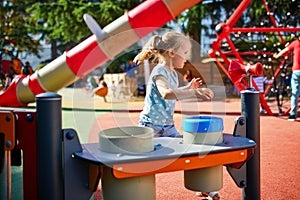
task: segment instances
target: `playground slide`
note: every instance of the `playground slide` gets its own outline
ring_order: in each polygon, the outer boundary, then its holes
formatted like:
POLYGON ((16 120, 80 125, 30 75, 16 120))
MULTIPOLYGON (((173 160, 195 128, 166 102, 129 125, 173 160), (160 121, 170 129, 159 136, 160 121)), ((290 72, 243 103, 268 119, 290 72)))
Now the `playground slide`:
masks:
POLYGON ((91 36, 76 46, 48 64, 43 68, 33 74, 26 77, 18 75, 9 88, 0 95, 0 106, 14 107, 27 106, 27 104, 35 101, 35 95, 45 92, 56 92, 79 79, 84 77, 90 72, 105 62, 112 59, 117 55, 127 48, 132 45, 145 36, 163 25, 174 18, 185 10, 200 2, 202 0, 149 0, 142 3, 113 22, 105 27, 98 33, 96 32, 91 36))

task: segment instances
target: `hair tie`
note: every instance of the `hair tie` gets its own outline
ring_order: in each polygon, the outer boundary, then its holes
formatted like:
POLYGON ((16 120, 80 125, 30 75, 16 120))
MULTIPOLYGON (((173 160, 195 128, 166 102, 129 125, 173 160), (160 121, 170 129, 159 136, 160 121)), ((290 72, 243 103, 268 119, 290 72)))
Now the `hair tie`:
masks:
POLYGON ((164 40, 163 42, 162 36, 159 36, 157 43, 157 45, 155 46, 160 47, 164 45, 164 40))

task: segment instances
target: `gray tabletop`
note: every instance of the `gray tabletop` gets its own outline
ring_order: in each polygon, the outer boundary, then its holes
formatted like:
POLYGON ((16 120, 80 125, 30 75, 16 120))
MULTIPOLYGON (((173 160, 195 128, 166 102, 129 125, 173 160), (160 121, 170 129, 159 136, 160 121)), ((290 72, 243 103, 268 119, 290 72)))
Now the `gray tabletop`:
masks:
POLYGON ((99 150, 99 143, 94 143, 82 144, 83 151, 74 153, 75 158, 83 159, 84 161, 99 165, 107 165, 138 162, 159 160, 168 159, 173 159, 197 155, 202 156, 209 154, 219 153, 245 149, 254 148, 256 144, 254 141, 244 137, 236 137, 231 134, 223 134, 223 142, 219 144, 214 145, 194 144, 183 144, 182 138, 170 138, 166 137, 158 138, 154 138, 154 151, 146 153, 137 154, 131 153, 133 154, 110 153, 99 150))

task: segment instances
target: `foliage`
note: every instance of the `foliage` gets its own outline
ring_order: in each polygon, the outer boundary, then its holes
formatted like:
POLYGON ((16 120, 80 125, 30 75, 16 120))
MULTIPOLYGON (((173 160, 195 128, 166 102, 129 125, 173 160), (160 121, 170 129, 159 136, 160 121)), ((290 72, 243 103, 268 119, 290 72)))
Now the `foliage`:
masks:
POLYGON ((88 37, 91 33, 85 23, 83 19, 83 14, 87 13, 94 17, 100 25, 101 27, 105 26, 123 14, 123 10, 118 6, 113 3, 113 1, 89 2, 81 0, 82 1, 66 0, 59 0, 55 2, 37 2, 27 9, 27 12, 33 13, 29 19, 33 22, 38 22, 36 23, 31 23, 31 27, 30 30, 34 33, 42 33, 40 39, 41 40, 46 40, 50 43, 54 45, 58 42, 60 51, 62 52, 72 47, 79 42, 88 37))
POLYGON ((9 0, 7 1, 1 1, 0 6, 0 22, 1 20, 0 27, 0 39, 5 38, 16 42, 18 44, 8 43, 1 39, 0 48, 1 52, 4 47, 13 48, 9 50, 14 50, 20 52, 27 51, 25 52, 33 53, 37 54, 39 42, 32 36, 28 30, 26 18, 30 15, 26 11, 26 6, 31 4, 36 1, 31 0, 25 1, 19 1, 9 0))
POLYGON ((108 1, 89 3, 83 1, 61 0, 56 1, 58 2, 43 3, 39 2, 34 4, 26 10, 31 13, 32 13, 31 20, 40 22, 33 24, 32 29, 35 33, 43 32, 43 39, 55 40, 59 41, 63 44, 70 42, 74 42, 76 43, 80 41, 91 34, 89 30, 85 24, 83 18, 83 14, 87 13, 94 17, 102 27, 106 25, 118 17, 123 13, 122 9, 117 6, 112 2, 108 1))

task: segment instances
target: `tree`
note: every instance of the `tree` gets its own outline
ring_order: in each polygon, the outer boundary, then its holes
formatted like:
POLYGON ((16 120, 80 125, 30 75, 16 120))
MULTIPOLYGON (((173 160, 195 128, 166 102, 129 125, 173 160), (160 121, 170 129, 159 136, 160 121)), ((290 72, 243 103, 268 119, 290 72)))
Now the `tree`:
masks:
MULTIPOLYGON (((17 53, 26 51, 27 52, 37 54, 39 45, 38 41, 34 39, 33 35, 31 35, 28 29, 28 25, 26 19, 30 14, 26 12, 26 7, 36 1, 31 0, 27 0, 26 2, 22 1, 10 0, 5 1, 1 1, 0 8, 1 12, 0 13, 0 39, 3 38, 17 42, 14 46, 17 53)), ((5 45, 10 45, 1 40, 0 48, 1 52, 5 45)))
MULTIPOLYGON (((28 12, 32 13, 30 19, 35 22, 31 28, 32 32, 38 33, 42 33, 40 40, 46 39, 53 45, 54 49, 58 43, 60 44, 60 50, 63 51, 70 48, 87 37, 91 34, 83 19, 83 15, 86 13, 94 17, 102 28, 124 14, 126 10, 130 9, 140 3, 139 1, 135 0, 126 1, 122 0, 114 1, 108 0, 98 1, 56 0, 58 1, 37 2, 27 9, 28 12)), ((53 49, 52 59, 56 58, 58 54, 57 50, 53 49)))

